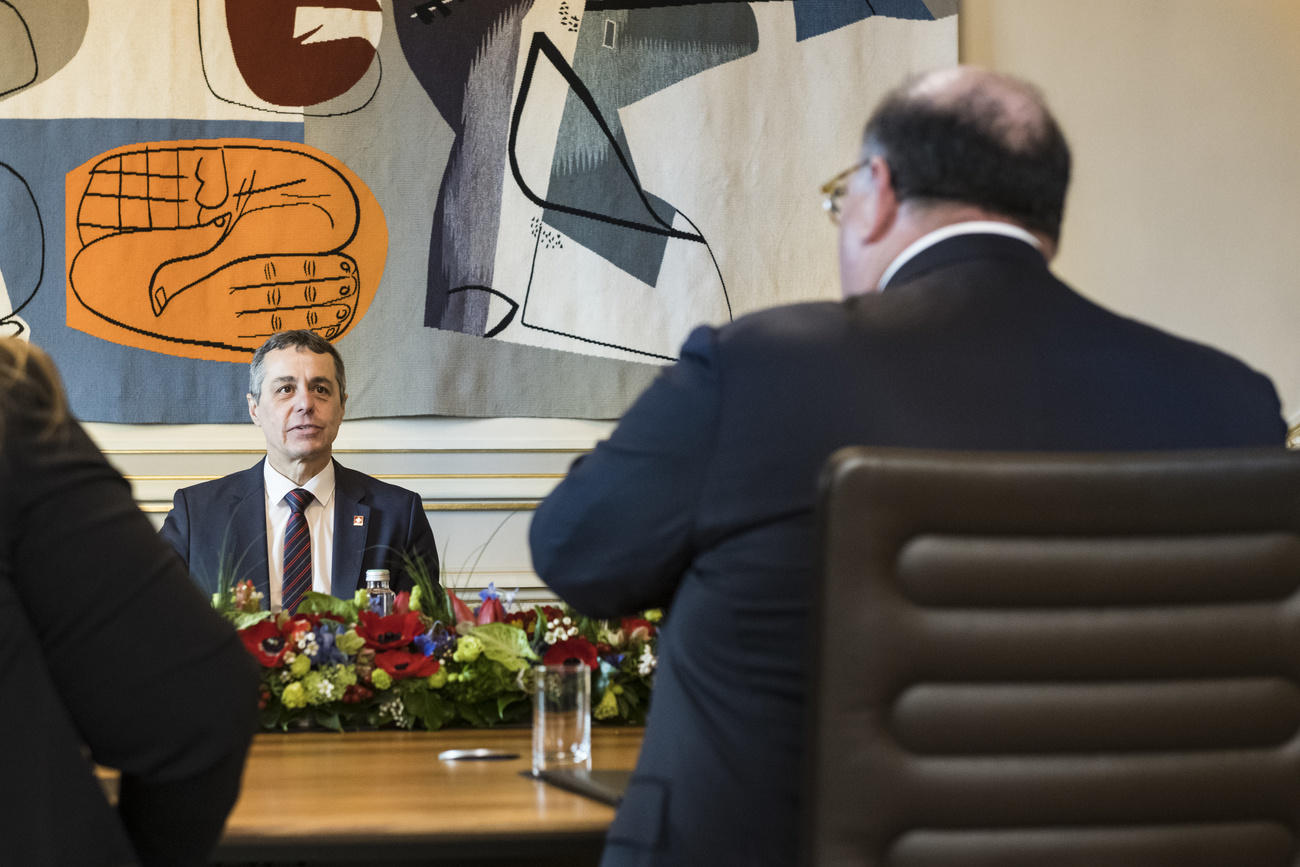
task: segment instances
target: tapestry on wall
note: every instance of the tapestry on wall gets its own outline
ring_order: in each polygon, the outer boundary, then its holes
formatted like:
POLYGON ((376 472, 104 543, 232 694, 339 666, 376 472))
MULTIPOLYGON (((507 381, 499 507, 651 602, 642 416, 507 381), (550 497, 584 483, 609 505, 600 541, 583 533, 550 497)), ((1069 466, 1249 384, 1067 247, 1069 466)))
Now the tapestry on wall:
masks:
POLYGON ((57 360, 80 418, 116 422, 225 422, 247 420, 243 399, 250 353, 274 330, 308 327, 336 343, 349 366, 349 417, 414 415, 616 417, 699 323, 721 324, 763 306, 836 296, 834 232, 820 212, 817 185, 855 159, 862 121, 877 97, 909 73, 956 61, 956 0, 787 0, 684 3, 676 0, 0 0, 0 329, 44 346, 57 360))

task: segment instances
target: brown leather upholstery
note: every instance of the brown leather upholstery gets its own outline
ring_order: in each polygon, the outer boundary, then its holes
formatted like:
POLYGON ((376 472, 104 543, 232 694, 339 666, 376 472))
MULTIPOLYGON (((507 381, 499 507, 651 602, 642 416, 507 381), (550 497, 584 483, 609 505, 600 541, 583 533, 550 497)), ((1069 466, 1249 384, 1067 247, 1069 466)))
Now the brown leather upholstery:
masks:
POLYGON ((809 863, 926 867, 1051 865, 1297 865, 1300 790, 1300 454, 1279 451, 1117 455, 1009 455, 847 448, 833 456, 823 481, 824 580, 814 611, 814 668, 807 851, 809 863))

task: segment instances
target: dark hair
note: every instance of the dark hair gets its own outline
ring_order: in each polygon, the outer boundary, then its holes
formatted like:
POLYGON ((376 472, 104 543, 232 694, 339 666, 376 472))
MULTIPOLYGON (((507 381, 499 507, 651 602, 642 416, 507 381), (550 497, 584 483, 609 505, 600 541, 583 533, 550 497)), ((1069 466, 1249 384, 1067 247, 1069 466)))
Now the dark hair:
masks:
POLYGON ((35 426, 42 434, 50 434, 60 429, 69 419, 67 403, 58 373, 49 357, 38 348, 16 338, 0 338, 0 442, 7 422, 18 421, 35 426))
POLYGON ((918 89, 914 79, 889 94, 868 120, 863 136, 865 157, 880 155, 889 166, 892 185, 899 202, 958 202, 974 205, 1009 218, 1032 230, 1039 230, 1056 242, 1059 237, 1071 162, 1068 144, 1037 90, 1022 82, 998 76, 1003 88, 976 85, 953 97, 937 97, 918 89))
POLYGON ((269 338, 255 351, 249 370, 249 392, 255 403, 259 400, 265 373, 265 356, 273 351, 292 347, 306 349, 317 354, 327 354, 333 357, 336 373, 336 377, 340 398, 346 394, 346 377, 343 359, 335 347, 329 342, 312 331, 304 330, 291 330, 276 333, 269 338))

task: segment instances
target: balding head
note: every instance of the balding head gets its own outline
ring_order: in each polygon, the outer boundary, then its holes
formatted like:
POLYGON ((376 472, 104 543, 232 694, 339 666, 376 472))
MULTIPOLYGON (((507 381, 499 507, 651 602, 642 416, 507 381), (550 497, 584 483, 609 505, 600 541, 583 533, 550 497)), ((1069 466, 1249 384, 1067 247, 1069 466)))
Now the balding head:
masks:
POLYGON ((973 67, 958 67, 934 71, 914 78, 890 93, 869 119, 864 134, 864 158, 881 157, 887 163, 894 192, 899 203, 921 208, 953 204, 967 205, 1000 216, 1056 242, 1059 234, 1070 170, 1069 147, 1039 93, 1034 87, 1017 79, 973 67))

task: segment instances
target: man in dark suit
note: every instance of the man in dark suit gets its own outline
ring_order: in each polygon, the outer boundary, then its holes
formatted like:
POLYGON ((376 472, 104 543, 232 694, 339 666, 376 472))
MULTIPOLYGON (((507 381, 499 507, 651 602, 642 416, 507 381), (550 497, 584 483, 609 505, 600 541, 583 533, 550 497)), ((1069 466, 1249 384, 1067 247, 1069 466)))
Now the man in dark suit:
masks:
POLYGON ((790 864, 796 862, 807 644, 817 542, 813 513, 819 470, 832 451, 847 444, 1006 450, 1129 450, 1282 445, 1286 429, 1269 379, 1222 353, 1111 313, 1081 296, 1050 274, 1069 175, 1069 148, 1037 91, 1021 81, 962 67, 931 73, 894 91, 867 122, 860 162, 826 185, 828 210, 838 223, 843 303, 808 303, 758 312, 720 329, 699 328, 686 341, 678 363, 665 371, 630 408, 611 437, 578 463, 534 515, 530 538, 536 571, 564 599, 591 616, 617 616, 651 606, 669 606, 644 744, 633 780, 607 837, 604 864, 790 864))
POLYGON ((418 494, 341 466, 332 459, 332 445, 342 421, 347 394, 343 360, 332 344, 310 331, 286 331, 272 336, 257 350, 251 363, 248 404, 251 420, 262 429, 267 445, 267 457, 250 469, 177 491, 161 533, 186 561, 195 579, 209 592, 215 592, 221 575, 239 582, 250 579, 273 608, 293 608, 307 589, 349 598, 364 584, 365 569, 389 568, 394 591, 412 587, 404 556, 420 559, 436 580, 439 563, 433 535, 418 494), (301 532, 295 532, 294 520, 301 522, 301 532))

